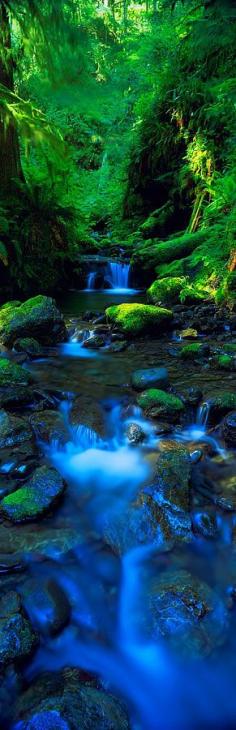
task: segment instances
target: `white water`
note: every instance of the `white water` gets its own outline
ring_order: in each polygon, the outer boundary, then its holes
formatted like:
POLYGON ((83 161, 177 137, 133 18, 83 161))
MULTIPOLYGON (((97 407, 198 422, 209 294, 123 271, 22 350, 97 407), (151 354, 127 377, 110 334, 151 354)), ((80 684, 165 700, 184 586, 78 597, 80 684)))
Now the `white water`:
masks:
MULTIPOLYGON (((112 262, 108 262, 107 266, 103 274, 103 287, 102 291, 106 293, 125 293, 127 294, 132 293, 136 291, 129 287, 130 269, 130 264, 122 262, 110 261, 112 262), (104 288, 105 281, 111 288, 104 288)), ((99 272, 97 271, 88 273, 86 291, 92 291, 96 290, 96 279, 99 272)))

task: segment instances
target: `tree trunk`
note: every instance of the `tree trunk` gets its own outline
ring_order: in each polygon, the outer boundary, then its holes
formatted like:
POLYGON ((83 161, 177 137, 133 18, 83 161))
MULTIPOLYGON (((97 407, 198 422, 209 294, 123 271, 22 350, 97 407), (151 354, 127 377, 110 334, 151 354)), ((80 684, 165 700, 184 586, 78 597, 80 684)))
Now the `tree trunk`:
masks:
POLYGON ((127 24, 128 8, 128 0, 123 0, 123 25, 125 32, 127 28, 127 24))
MULTIPOLYGON (((16 127, 12 121, 6 126, 0 116, 0 195, 3 196, 10 193, 14 187, 14 180, 18 178, 23 179, 20 157, 19 141, 16 127)), ((0 10, 0 45, 1 49, 0 58, 0 83, 6 87, 9 91, 14 91, 13 66, 13 62, 11 56, 11 38, 9 18, 5 7, 1 3, 0 10), (4 62, 4 55, 7 60, 4 62)))

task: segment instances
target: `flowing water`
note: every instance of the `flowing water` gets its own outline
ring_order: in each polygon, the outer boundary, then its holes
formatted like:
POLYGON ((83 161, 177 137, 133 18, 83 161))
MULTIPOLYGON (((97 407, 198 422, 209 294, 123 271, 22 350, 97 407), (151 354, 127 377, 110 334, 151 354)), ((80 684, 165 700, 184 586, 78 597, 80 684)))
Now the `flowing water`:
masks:
POLYGON ((89 292, 98 291, 110 293, 123 296, 132 295, 136 290, 130 287, 130 282, 131 268, 129 263, 113 261, 108 261, 106 265, 99 266, 98 256, 97 259, 97 270, 88 273, 85 291, 89 292))
MULTIPOLYGON (((206 460, 221 458, 221 464, 231 459, 218 434, 208 426, 209 413, 208 398, 222 390, 222 373, 208 371, 205 375, 195 367, 184 370, 179 367, 179 360, 170 354, 171 342, 167 339, 152 341, 143 340, 121 353, 112 354, 103 350, 91 350, 83 348, 83 341, 94 334, 81 317, 83 310, 102 311, 110 296, 95 292, 90 295, 71 293, 63 306, 72 323, 79 315, 79 335, 71 337, 70 342, 54 350, 44 359, 33 361, 29 366, 42 387, 57 394, 59 411, 64 423, 66 438, 39 444, 45 459, 58 470, 67 481, 68 487, 63 504, 55 513, 37 526, 38 534, 42 533, 43 552, 30 550, 24 554, 29 575, 39 581, 53 578, 65 594, 70 605, 70 623, 54 638, 45 633, 45 613, 40 607, 28 606, 29 616, 41 633, 40 644, 32 660, 24 669, 25 682, 30 684, 45 670, 55 672, 66 666, 79 667, 98 676, 106 690, 112 691, 127 704, 132 730, 231 730, 236 726, 235 659, 235 614, 225 609, 227 590, 233 592, 236 578, 234 544, 231 539, 234 532, 234 516, 219 510, 217 514, 218 533, 215 542, 194 536, 191 543, 181 543, 174 549, 163 550, 151 541, 131 545, 122 555, 112 547, 109 535, 123 518, 123 531, 131 505, 135 503, 142 488, 153 483, 153 460, 162 452, 164 440, 184 443, 192 456, 198 450, 206 451, 206 460), (201 613, 209 610, 213 617, 214 646, 211 653, 207 651, 208 633, 203 638, 202 651, 192 652, 191 639, 183 657, 180 647, 185 641, 178 626, 173 629, 180 598, 176 597, 167 632, 176 636, 176 646, 165 641, 157 625, 153 630, 153 618, 150 598, 156 581, 165 579, 173 582, 179 571, 189 571, 194 579, 207 582, 214 597, 209 609, 201 603, 192 606, 193 624, 197 626, 201 613), (177 393, 183 393, 191 386, 202 386, 203 402, 200 408, 190 406, 181 428, 172 427, 165 437, 158 435, 153 423, 143 417, 130 386, 130 377, 133 370, 160 364, 168 367, 171 383, 177 393), (127 437, 127 429, 133 422, 142 428, 146 439, 136 448, 130 446, 127 437), (61 536, 69 532, 74 536, 71 545, 55 544, 53 537, 59 529, 61 536), (44 539, 44 531, 51 531, 51 539, 44 539)), ((116 287, 128 282, 128 271, 112 270, 112 280, 116 287)), ((196 518, 205 505, 203 488, 195 503, 196 518)), ((229 373, 224 376, 224 390, 233 390, 234 384, 229 373)), ((189 618, 181 608, 181 620, 188 628, 189 618)), ((13 730, 26 730, 19 721, 13 730)), ((160 612, 168 613, 169 607, 164 605, 160 612)), ((18 527, 18 535, 23 533, 24 527, 18 527)))

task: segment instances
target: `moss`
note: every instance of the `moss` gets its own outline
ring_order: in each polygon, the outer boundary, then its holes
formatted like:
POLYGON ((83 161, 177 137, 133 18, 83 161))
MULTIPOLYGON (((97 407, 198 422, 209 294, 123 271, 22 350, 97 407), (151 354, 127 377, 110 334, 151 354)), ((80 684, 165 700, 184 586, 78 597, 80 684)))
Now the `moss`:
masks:
POLYGON ((32 382, 32 378, 30 374, 27 370, 16 364, 4 358, 0 358, 0 386, 15 385, 13 384, 20 385, 25 385, 32 382))
POLYGON ((1 509, 5 517, 15 522, 23 522, 33 520, 43 515, 54 503, 62 494, 64 490, 64 484, 61 478, 54 469, 44 466, 38 468, 26 485, 20 488, 16 491, 4 497, 1 503, 1 509))
POLYGON ((224 352, 231 354, 235 354, 236 356, 236 343, 225 343, 222 348, 224 352))
POLYGON ((180 352, 180 356, 184 359, 194 360, 195 358, 203 356, 207 354, 207 351, 205 347, 206 346, 201 343, 197 342, 196 343, 192 343, 183 347, 180 352))
POLYGON ((65 326, 61 315, 55 304, 54 300, 43 295, 39 295, 19 304, 10 303, 0 308, 0 338, 3 343, 8 346, 12 346, 15 340, 21 337, 27 337, 35 335, 46 344, 49 344, 65 339, 65 326))
POLYGON ((158 334, 171 320, 173 315, 170 310, 154 306, 137 303, 131 304, 122 304, 109 307, 106 311, 106 315, 110 321, 118 325, 124 333, 134 336, 151 330, 154 334, 158 334))
POLYGON ((140 394, 137 400, 139 406, 144 409, 147 410, 153 407, 160 407, 160 410, 164 410, 166 413, 175 411, 174 412, 178 413, 184 410, 184 405, 182 401, 178 397, 159 389, 151 388, 140 394))
POLYGON ((147 297, 149 301, 155 304, 162 303, 173 303, 178 302, 180 294, 183 288, 186 283, 186 279, 183 277, 165 277, 167 278, 158 279, 154 281, 147 291, 147 297))
POLYGON ((217 360, 217 363, 220 369, 230 371, 235 369, 234 362, 234 358, 230 355, 226 354, 222 354, 221 356, 220 354, 217 360))

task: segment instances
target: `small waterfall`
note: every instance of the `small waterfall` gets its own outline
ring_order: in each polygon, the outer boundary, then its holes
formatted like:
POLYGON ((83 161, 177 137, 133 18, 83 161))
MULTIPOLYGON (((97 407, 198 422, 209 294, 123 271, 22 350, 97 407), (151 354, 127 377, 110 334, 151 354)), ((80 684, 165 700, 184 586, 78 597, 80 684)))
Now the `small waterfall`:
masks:
POLYGON ((211 406, 210 402, 204 401, 200 406, 198 410, 197 417, 197 423, 203 426, 205 426, 207 425, 210 412, 210 408, 211 406))
POLYGON ((109 278, 111 285, 112 289, 129 289, 129 284, 130 264, 124 263, 113 262, 109 262, 108 266, 109 272, 109 278))
POLYGON ((88 274, 87 281, 87 290, 94 290, 95 288, 95 283, 97 272, 91 272, 88 274))

